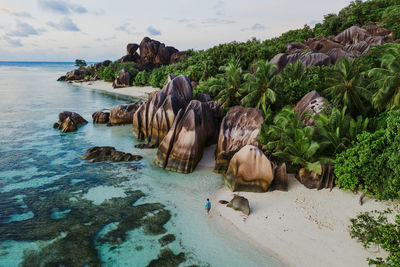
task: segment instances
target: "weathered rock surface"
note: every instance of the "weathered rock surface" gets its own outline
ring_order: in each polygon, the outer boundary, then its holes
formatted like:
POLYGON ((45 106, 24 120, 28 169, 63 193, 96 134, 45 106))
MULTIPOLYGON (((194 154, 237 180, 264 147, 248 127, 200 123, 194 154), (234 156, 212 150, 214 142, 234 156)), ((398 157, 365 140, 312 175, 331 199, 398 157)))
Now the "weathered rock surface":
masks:
POLYGON ((320 66, 325 66, 335 63, 337 60, 345 58, 353 58, 361 54, 368 53, 373 45, 383 44, 391 41, 391 32, 388 30, 373 23, 370 23, 361 27, 356 25, 349 28, 343 31, 336 36, 310 38, 303 42, 297 42, 289 43, 286 45, 289 55, 282 54, 278 54, 270 61, 278 66, 279 70, 282 70, 286 65, 295 63, 300 59, 305 67, 320 66))
POLYGON ((106 161, 121 162, 138 161, 142 159, 142 156, 138 155, 133 155, 129 153, 125 153, 120 151, 118 151, 113 147, 105 146, 101 146, 103 147, 94 147, 87 150, 85 155, 81 158, 92 162, 106 161))
POLYGON ((150 146, 155 147, 159 145, 162 139, 166 136, 172 125, 179 110, 185 108, 193 98, 192 88, 189 79, 185 76, 181 75, 176 77, 171 76, 169 82, 165 85, 163 89, 150 95, 148 101, 139 108, 133 117, 133 135, 140 140, 146 140, 150 146))
POLYGON ((275 167, 274 172, 274 179, 271 185, 270 186, 269 190, 273 191, 275 190, 284 191, 288 191, 288 175, 285 162, 282 165, 275 167))
POLYGON ((301 183, 305 186, 310 189, 315 189, 315 188, 319 190, 324 188, 328 188, 332 189, 335 185, 335 177, 334 175, 332 166, 328 164, 323 164, 321 165, 322 169, 322 174, 320 175, 316 173, 305 168, 300 169, 297 176, 296 177, 299 181, 301 183))
POLYGON ((250 208, 248 199, 245 198, 245 197, 237 195, 234 195, 233 199, 227 204, 227 207, 229 207, 235 210, 240 211, 246 215, 249 215, 250 213, 250 208))
POLYGON ((140 100, 135 103, 126 105, 121 105, 113 107, 110 110, 110 115, 109 120, 112 125, 131 124, 133 120, 133 116, 136 111, 144 104, 140 100))
POLYGON ((180 52, 176 52, 171 55, 169 64, 173 64, 177 62, 183 57, 188 55, 187 52, 183 51, 178 51, 180 52))
POLYGON ((270 161, 258 147, 251 145, 246 145, 237 152, 230 160, 228 170, 224 176, 226 185, 233 191, 265 192, 267 191, 274 178, 273 167, 270 161))
POLYGON ((140 46, 138 44, 134 43, 129 43, 127 46, 127 53, 128 55, 132 55, 136 53, 140 46))
POLYGON ((140 59, 141 63, 148 62, 149 62, 157 63, 165 65, 170 63, 170 59, 173 54, 178 52, 178 50, 173 47, 169 46, 165 46, 165 44, 158 42, 160 41, 153 40, 148 37, 146 37, 141 41, 140 46, 140 59))
POLYGON ((118 62, 122 63, 127 62, 139 62, 140 58, 140 56, 136 53, 132 54, 130 54, 122 56, 119 60, 118 58, 118 62))
POLYGON ((94 123, 108 123, 109 121, 110 114, 109 112, 97 111, 92 114, 92 118, 94 123))
POLYGON ((67 111, 58 114, 58 123, 54 124, 53 127, 58 129, 63 132, 71 132, 76 131, 81 124, 87 123, 87 121, 81 116, 78 113, 67 111))
POLYGON ((264 115, 261 110, 253 108, 247 108, 240 106, 232 107, 221 122, 217 147, 215 154, 216 164, 214 170, 216 172, 225 173, 228 167, 229 162, 235 153, 239 151, 243 147, 247 145, 253 145, 259 147, 258 135, 262 124, 264 120, 264 115))
POLYGON ((101 67, 102 66, 106 67, 110 65, 112 62, 109 60, 105 60, 105 61, 94 64, 95 69, 97 69, 101 67))
POLYGON ((160 167, 170 171, 174 171, 184 173, 189 173, 193 171, 202 157, 204 148, 205 147, 212 144, 216 139, 218 135, 218 125, 215 126, 214 115, 212 110, 207 102, 201 102, 197 100, 192 100, 184 111, 182 108, 178 113, 172 126, 169 130, 167 135, 163 138, 158 148, 157 154, 155 158, 155 163, 160 167))
POLYGON ((304 121, 303 121, 305 125, 313 125, 314 122, 310 116, 303 118, 303 116, 307 113, 314 116, 322 112, 328 108, 329 104, 327 100, 323 97, 316 91, 315 90, 308 93, 300 100, 297 103, 294 108, 297 115, 299 119, 304 119, 304 121))
POLYGON ((76 80, 80 80, 84 79, 84 78, 86 74, 86 70, 84 69, 82 70, 76 69, 69 72, 67 72, 65 80, 68 81, 76 80))
POLYGON ((119 73, 117 77, 113 83, 113 85, 112 83, 113 88, 119 88, 126 87, 130 86, 130 76, 129 72, 124 69, 122 69, 119 73))

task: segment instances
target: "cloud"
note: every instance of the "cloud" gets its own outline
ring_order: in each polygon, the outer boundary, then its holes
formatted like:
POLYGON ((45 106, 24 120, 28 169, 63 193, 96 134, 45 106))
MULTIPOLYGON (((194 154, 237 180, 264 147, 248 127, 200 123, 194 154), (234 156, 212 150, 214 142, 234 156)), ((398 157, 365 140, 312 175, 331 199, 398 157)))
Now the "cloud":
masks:
POLYGON ((209 25, 224 24, 231 24, 236 23, 236 21, 227 19, 211 18, 206 18, 208 19, 203 19, 201 22, 201 24, 209 25))
POLYGON ((3 13, 11 15, 16 17, 25 18, 32 18, 31 14, 27 12, 19 11, 21 12, 13 12, 5 8, 0 8, 0 14, 3 13))
POLYGON ((123 24, 115 28, 116 31, 120 31, 131 35, 137 35, 141 34, 140 32, 136 31, 136 27, 128 23, 124 23, 126 24, 123 24))
POLYGON ((2 39, 6 41, 9 45, 16 47, 22 47, 23 45, 19 39, 12 39, 7 36, 3 36, 3 38, 2 39))
POLYGON ((7 33, 7 36, 20 37, 27 37, 31 35, 39 35, 41 31, 42 32, 46 30, 44 29, 35 29, 34 27, 27 23, 17 20, 17 22, 16 29, 12 31, 7 33))
POLYGON ((105 15, 105 11, 102 9, 98 9, 94 10, 91 10, 91 13, 96 16, 101 16, 105 15))
POLYGON ((149 26, 146 30, 150 35, 157 36, 161 35, 161 31, 158 30, 151 26, 149 26))
POLYGON ((81 14, 86 13, 88 12, 86 8, 82 6, 77 4, 73 4, 68 1, 64 0, 38 0, 38 6, 49 11, 65 15, 73 13, 81 14))
POLYGON ((243 28, 239 30, 242 31, 247 31, 251 30, 254 31, 265 30, 266 28, 266 27, 258 23, 255 24, 249 28, 243 28))
POLYGON ((57 23, 50 21, 46 24, 49 26, 54 28, 58 30, 65 31, 80 31, 80 30, 77 26, 70 18, 66 17, 65 17, 58 23, 57 23))

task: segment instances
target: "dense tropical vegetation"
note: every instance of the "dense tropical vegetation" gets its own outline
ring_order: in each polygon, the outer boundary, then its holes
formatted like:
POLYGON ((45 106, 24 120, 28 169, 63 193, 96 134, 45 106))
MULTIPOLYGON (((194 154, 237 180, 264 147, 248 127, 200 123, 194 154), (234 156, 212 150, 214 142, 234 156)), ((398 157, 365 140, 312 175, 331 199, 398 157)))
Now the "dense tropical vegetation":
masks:
MULTIPOLYGON (((234 105, 261 108, 266 116, 259 135, 264 151, 276 161, 286 162, 291 170, 305 168, 318 174, 322 172, 321 164, 328 164, 333 167, 337 185, 345 190, 362 191, 369 196, 383 200, 400 198, 400 159, 399 155, 400 135, 400 44, 392 43, 374 46, 369 53, 359 56, 353 60, 346 59, 328 67, 317 67, 305 68, 301 62, 288 65, 280 73, 274 64, 268 62, 275 54, 287 52, 286 44, 292 42, 301 42, 309 38, 334 35, 351 26, 358 24, 364 25, 371 21, 385 27, 391 31, 393 40, 400 38, 400 0, 372 0, 364 1, 356 0, 336 14, 329 14, 312 28, 307 25, 300 29, 289 31, 276 38, 261 41, 254 38, 244 43, 235 42, 218 45, 206 50, 197 51, 189 50, 186 57, 181 58, 177 63, 162 66, 151 71, 138 72, 136 63, 123 63, 113 62, 108 67, 88 68, 90 75, 98 77, 106 81, 113 81, 121 69, 125 69, 130 73, 132 85, 160 87, 166 84, 169 72, 178 75, 183 74, 196 84, 195 93, 207 93, 227 110, 234 105), (304 95, 314 90, 318 91, 327 101, 325 110, 317 115, 305 114, 299 119, 293 107, 304 95)), ((352 236, 368 245, 372 242, 379 244, 390 253, 386 260, 381 259, 369 260, 369 263, 384 266, 398 266, 400 259, 398 246, 399 234, 399 216, 394 224, 389 224, 383 218, 381 213, 377 218, 364 213, 352 221, 352 236)))

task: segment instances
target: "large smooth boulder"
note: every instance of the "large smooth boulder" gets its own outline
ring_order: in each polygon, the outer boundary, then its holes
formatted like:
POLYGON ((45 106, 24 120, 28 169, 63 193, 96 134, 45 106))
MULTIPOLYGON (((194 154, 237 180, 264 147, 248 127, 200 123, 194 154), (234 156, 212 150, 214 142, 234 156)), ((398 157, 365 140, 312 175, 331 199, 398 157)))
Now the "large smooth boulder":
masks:
POLYGON ((325 37, 317 37, 307 40, 306 42, 309 48, 314 52, 322 53, 326 53, 330 50, 334 48, 341 48, 344 46, 340 44, 332 41, 325 37))
POLYGON ((92 118, 94 123, 108 123, 109 121, 110 114, 109 112, 97 111, 92 114, 92 118))
POLYGON ((143 104, 141 100, 138 101, 132 104, 115 106, 110 109, 110 117, 109 119, 111 124, 114 125, 131 124, 133 120, 133 116, 134 114, 143 104))
POLYGON ((105 60, 105 61, 94 64, 95 69, 97 69, 101 67, 102 66, 106 67, 110 65, 112 62, 109 60, 105 60))
POLYGON ((290 64, 295 64, 299 59, 302 63, 304 67, 321 66, 328 66, 332 64, 332 62, 331 58, 327 55, 322 53, 318 53, 310 52, 308 53, 299 52, 288 55, 284 54, 283 53, 275 55, 270 61, 270 63, 277 65, 278 69, 282 72, 283 68, 290 64))
POLYGON ((258 147, 251 145, 246 145, 235 154, 230 161, 228 169, 224 176, 226 185, 233 191, 265 192, 267 191, 274 178, 273 167, 270 161, 258 147))
POLYGON ((358 26, 353 26, 347 29, 346 29, 340 33, 334 38, 335 42, 340 43, 344 45, 351 44, 355 44, 362 41, 365 41, 367 37, 371 36, 370 35, 367 30, 364 29, 358 26))
POLYGON ((225 173, 228 168, 229 162, 235 153, 239 151, 243 147, 247 145, 253 145, 259 147, 260 143, 258 140, 258 136, 261 126, 264 121, 264 115, 261 110, 254 108, 247 108, 240 106, 235 106, 231 108, 223 119, 221 123, 216 151, 215 154, 216 163, 214 171, 220 173, 225 173))
POLYGON ((133 54, 129 54, 122 56, 119 60, 118 58, 118 62, 122 63, 127 62, 139 62, 140 58, 141 57, 137 54, 139 53, 135 53, 133 54))
POLYGON ((135 160, 136 161, 137 161, 143 158, 139 155, 132 155, 131 153, 127 153, 119 151, 118 151, 113 147, 105 146, 101 146, 103 147, 93 147, 87 150, 85 155, 80 158, 87 160, 91 162, 107 161, 120 162, 127 162, 135 160))
POLYGON ((165 85, 163 89, 157 92, 150 94, 147 102, 136 111, 133 117, 133 135, 140 140, 146 140, 150 147, 157 147, 160 143, 162 139, 166 136, 172 125, 179 110, 185 108, 193 98, 193 91, 189 79, 183 75, 178 76, 170 76, 170 81, 165 85))
POLYGON ((58 123, 54 123, 54 128, 56 128, 63 132, 71 132, 76 131, 81 124, 87 123, 87 122, 82 116, 77 113, 68 111, 65 111, 58 114, 58 123))
POLYGON ((237 195, 234 195, 233 199, 227 204, 227 207, 229 207, 235 210, 240 211, 246 215, 249 215, 250 213, 250 208, 248 199, 245 198, 245 197, 237 195))
POLYGON ((171 55, 169 64, 173 64, 178 62, 181 58, 188 55, 186 51, 179 51, 177 52, 176 52, 171 55))
POLYGON ((174 171, 184 173, 189 173, 193 171, 202 157, 204 149, 204 147, 211 145, 218 135, 218 125, 214 125, 214 115, 209 105, 205 102, 201 102, 197 100, 192 100, 185 110, 181 109, 176 117, 174 122, 167 135, 162 140, 158 148, 157 154, 155 158, 155 164, 170 171, 174 171))
MULTIPOLYGON (((145 37, 140 44, 140 61, 143 67, 144 64, 148 62, 159 64, 163 65, 170 64, 171 58, 172 55, 179 52, 178 50, 171 46, 165 46, 165 44, 159 42, 159 41, 148 38, 150 37, 145 37)), ((178 55, 174 56, 178 58, 178 55)))
POLYGON ((347 51, 347 52, 351 53, 356 56, 357 56, 360 54, 364 54, 369 52, 371 45, 369 44, 365 41, 362 41, 356 44, 351 44, 344 46, 343 50, 347 51))
POLYGON ((374 36, 382 36, 387 37, 391 35, 391 31, 383 27, 377 25, 373 22, 370 22, 366 25, 362 26, 362 28, 366 30, 368 33, 374 36))
POLYGON ((314 123, 311 117, 325 111, 329 105, 328 101, 323 97, 316 91, 315 90, 306 94, 302 99, 298 101, 294 108, 296 113, 298 117, 298 119, 304 119, 303 121, 305 125, 313 125, 314 123), (308 114, 312 116, 305 116, 305 114, 308 114))
POLYGON ((80 80, 84 79, 84 78, 86 74, 86 69, 78 70, 80 69, 76 69, 69 72, 67 72, 65 80, 68 81, 76 80, 80 80))
POLYGON ((117 77, 113 83, 113 85, 112 83, 113 88, 119 88, 126 87, 130 86, 130 75, 128 71, 124 69, 122 69, 119 73, 117 77))

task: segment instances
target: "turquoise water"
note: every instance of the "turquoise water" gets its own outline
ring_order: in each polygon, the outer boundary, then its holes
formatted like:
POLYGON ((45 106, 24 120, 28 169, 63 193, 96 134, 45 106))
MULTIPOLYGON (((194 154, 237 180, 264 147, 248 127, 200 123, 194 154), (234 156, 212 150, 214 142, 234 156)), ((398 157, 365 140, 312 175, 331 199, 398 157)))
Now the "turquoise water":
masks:
POLYGON ((222 185, 222 178, 204 167, 188 175, 167 172, 154 166, 153 161, 156 150, 140 150, 133 147, 138 143, 132 136, 130 126, 107 127, 103 125, 92 125, 91 114, 95 111, 135 100, 78 87, 65 83, 56 82, 57 78, 73 67, 71 63, 0 63, 0 266, 31 266, 48 265, 82 266, 84 262, 92 266, 145 266, 158 257, 161 250, 167 248, 175 255, 184 255, 184 260, 179 266, 197 265, 202 266, 282 266, 235 232, 234 228, 215 215, 206 218, 203 205, 205 198, 210 197, 214 204, 218 202, 212 196, 222 185), (114 163, 106 162, 90 163, 79 158, 89 147, 106 145, 115 147, 119 150, 145 156, 139 163, 114 163), (90 122, 76 132, 64 134, 52 128, 58 113, 65 110, 76 111, 90 122), (158 240, 167 234, 175 235, 175 240, 163 247, 158 240), (137 172, 131 169, 131 165, 139 165, 137 172))

